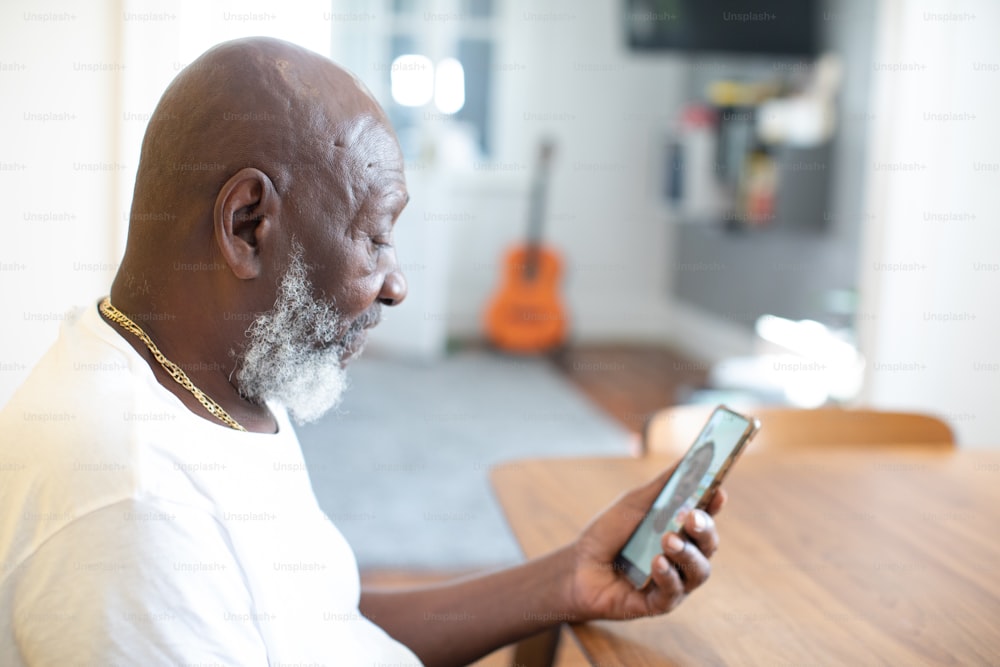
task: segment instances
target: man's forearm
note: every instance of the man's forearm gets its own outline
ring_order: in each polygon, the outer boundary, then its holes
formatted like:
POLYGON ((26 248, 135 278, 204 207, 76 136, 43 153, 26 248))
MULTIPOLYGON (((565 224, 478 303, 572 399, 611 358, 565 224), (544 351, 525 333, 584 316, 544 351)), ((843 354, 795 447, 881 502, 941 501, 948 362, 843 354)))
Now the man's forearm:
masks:
POLYGON ((570 599, 571 579, 574 568, 572 549, 568 547, 512 568, 417 589, 398 591, 365 591, 361 598, 361 612, 415 652, 427 666, 437 667, 466 664, 495 649, 560 623, 583 619, 573 618, 570 599))

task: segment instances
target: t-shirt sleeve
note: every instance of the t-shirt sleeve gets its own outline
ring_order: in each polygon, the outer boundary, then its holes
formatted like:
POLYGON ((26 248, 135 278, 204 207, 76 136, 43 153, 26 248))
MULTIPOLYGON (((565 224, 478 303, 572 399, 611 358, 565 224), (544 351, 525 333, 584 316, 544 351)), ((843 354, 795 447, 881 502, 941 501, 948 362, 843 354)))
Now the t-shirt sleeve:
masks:
POLYGON ((182 664, 234 665, 267 665, 267 656, 248 586, 222 527, 211 515, 198 509, 166 503, 129 501, 104 507, 75 519, 44 542, 19 569, 12 598, 15 642, 26 665, 103 664, 177 665, 182 664))

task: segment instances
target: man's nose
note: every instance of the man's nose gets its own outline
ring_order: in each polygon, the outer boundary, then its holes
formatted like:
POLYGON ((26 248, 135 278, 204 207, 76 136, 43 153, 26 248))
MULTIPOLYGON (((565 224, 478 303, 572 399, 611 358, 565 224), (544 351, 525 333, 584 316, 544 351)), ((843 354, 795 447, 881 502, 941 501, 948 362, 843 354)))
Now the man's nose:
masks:
POLYGON ((386 274, 379 296, 380 303, 387 306, 394 306, 399 304, 405 299, 407 292, 407 285, 405 277, 398 267, 386 274))

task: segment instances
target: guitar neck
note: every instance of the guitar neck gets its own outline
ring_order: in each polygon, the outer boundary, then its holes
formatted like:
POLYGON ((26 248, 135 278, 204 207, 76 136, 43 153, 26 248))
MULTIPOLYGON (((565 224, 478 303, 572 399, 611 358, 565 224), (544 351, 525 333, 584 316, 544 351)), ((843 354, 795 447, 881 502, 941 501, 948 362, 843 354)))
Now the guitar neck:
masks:
POLYGON ((539 250, 541 245, 545 216, 545 207, 547 199, 550 166, 554 146, 551 141, 543 141, 540 147, 535 175, 532 181, 529 204, 528 225, 526 244, 526 259, 524 269, 524 277, 528 280, 533 279, 537 273, 539 250))

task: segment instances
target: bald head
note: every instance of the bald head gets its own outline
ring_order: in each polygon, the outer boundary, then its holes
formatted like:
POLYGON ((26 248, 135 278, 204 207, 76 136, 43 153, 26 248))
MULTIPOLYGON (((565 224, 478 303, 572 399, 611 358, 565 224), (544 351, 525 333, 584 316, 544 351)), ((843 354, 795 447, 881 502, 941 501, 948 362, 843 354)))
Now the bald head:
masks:
POLYGON ((317 54, 287 42, 266 38, 248 38, 220 44, 205 53, 183 70, 167 88, 149 122, 143 145, 135 188, 133 209, 136 221, 173 219, 185 228, 232 174, 247 166, 262 170, 271 180, 279 195, 286 195, 305 180, 318 177, 322 170, 332 168, 330 145, 341 142, 338 132, 350 128, 350 121, 362 116, 370 117, 373 125, 385 124, 385 115, 361 83, 350 73, 317 54))
POLYGON ((272 303, 295 238, 309 250, 333 226, 343 230, 365 212, 378 215, 386 196, 405 202, 406 196, 399 145, 382 109, 358 79, 325 57, 295 45, 271 38, 247 38, 216 45, 184 69, 166 89, 148 124, 137 173, 126 252, 112 292, 136 302, 169 302, 172 292, 198 290, 206 299, 257 310, 272 303), (248 296, 241 285, 236 304, 233 300, 234 285, 224 285, 224 278, 244 279, 265 276, 248 296), (205 271, 194 275, 169 270, 176 266, 201 266, 226 275, 207 286, 205 271))

